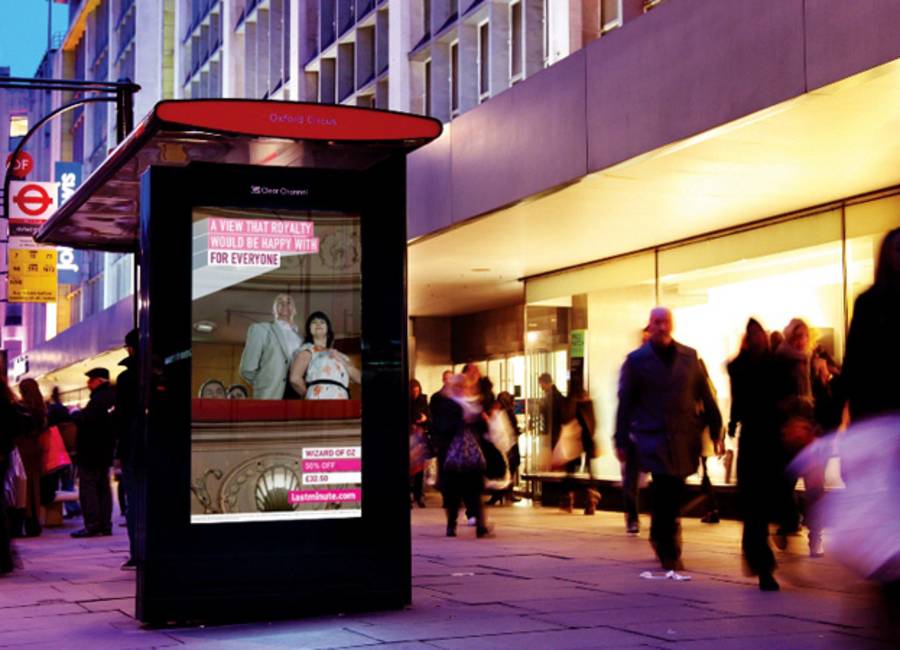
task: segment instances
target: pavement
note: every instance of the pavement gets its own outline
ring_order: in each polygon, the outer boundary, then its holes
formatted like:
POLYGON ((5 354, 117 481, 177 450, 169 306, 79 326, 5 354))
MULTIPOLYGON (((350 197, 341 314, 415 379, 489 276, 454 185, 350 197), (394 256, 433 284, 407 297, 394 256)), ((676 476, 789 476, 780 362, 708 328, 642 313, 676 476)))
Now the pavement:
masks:
POLYGON ((429 494, 429 508, 413 510, 413 604, 404 610, 224 626, 145 629, 133 618, 134 573, 118 569, 128 553, 125 529, 117 525, 113 537, 76 540, 67 535, 81 522, 67 522, 63 528, 47 529, 40 538, 17 540, 19 570, 0 579, 0 647, 57 648, 169 648, 183 646, 218 648, 358 648, 424 649, 555 648, 798 649, 897 648, 897 638, 882 613, 879 592, 827 557, 809 559, 804 537, 793 537, 786 552, 779 552, 781 592, 760 593, 754 579, 743 576, 740 555, 740 523, 729 521, 707 526, 694 519, 684 519, 685 565, 690 581, 640 579, 643 571, 658 571, 647 537, 648 520, 643 517, 640 537, 626 537, 621 513, 599 511, 594 517, 520 504, 487 509, 496 527, 493 539, 476 539, 474 528, 460 526, 458 538, 447 538, 438 496, 429 494))

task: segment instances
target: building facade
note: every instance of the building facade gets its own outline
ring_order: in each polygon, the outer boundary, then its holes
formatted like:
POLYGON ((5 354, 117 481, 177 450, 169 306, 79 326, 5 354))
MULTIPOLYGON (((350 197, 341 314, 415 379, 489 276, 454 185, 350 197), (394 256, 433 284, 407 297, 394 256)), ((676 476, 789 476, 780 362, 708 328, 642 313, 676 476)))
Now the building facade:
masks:
MULTIPOLYGON (((535 463, 542 445, 536 376, 549 371, 563 392, 575 373, 591 393, 598 415, 598 437, 609 452, 618 366, 636 344, 650 307, 660 302, 674 308, 678 339, 701 350, 726 415, 730 401, 723 363, 736 352, 746 318, 757 315, 769 329, 781 329, 792 316, 804 316, 815 327, 818 341, 840 360, 854 296, 871 281, 872 262, 880 236, 899 223, 900 158, 893 135, 900 126, 900 49, 892 35, 900 25, 900 9, 890 2, 723 0, 713 3, 665 0, 85 0, 72 3, 69 31, 48 64, 54 75, 88 79, 131 78, 142 86, 135 105, 138 117, 163 98, 244 97, 336 103, 428 114, 448 123, 442 138, 414 154, 408 163, 410 367, 428 393, 439 387, 441 370, 477 361, 499 389, 512 391, 523 401, 524 445, 535 463)), ((108 352, 129 327, 133 266, 129 256, 92 254, 83 281, 61 292, 54 338, 32 345, 32 375, 64 382, 61 365, 108 352), (108 340, 78 336, 113 322, 108 340), (67 340, 91 342, 61 355, 67 340)), ((97 104, 64 118, 51 131, 52 160, 81 161, 88 174, 115 144, 112 108, 97 104)), ((607 452, 597 469, 612 479, 619 467, 607 452)))
MULTIPOLYGON (((616 479, 620 470, 610 447, 617 402, 618 371, 627 353, 639 345, 650 308, 660 303, 673 309, 677 339, 698 349, 708 368, 726 419, 731 395, 725 363, 738 352, 747 319, 756 316, 768 330, 781 330, 793 316, 809 321, 815 342, 840 361, 856 295, 872 283, 874 264, 883 234, 900 225, 900 161, 892 133, 900 124, 900 48, 882 37, 900 24, 900 8, 889 3, 757 2, 688 3, 671 0, 453 121, 440 140, 413 154, 408 175, 410 300, 417 375, 427 389, 437 386, 441 369, 475 361, 494 378, 495 390, 512 390, 526 400, 524 445, 535 463, 546 443, 536 405, 541 397, 536 376, 549 371, 562 391, 577 379, 587 387, 597 413, 597 437, 605 452, 595 468, 603 478, 616 479)), ((723 481, 726 468, 713 461, 714 476, 723 481)))
MULTIPOLYGON (((458 0, 82 0, 69 2, 69 26, 54 49, 48 52, 35 76, 95 81, 132 80, 142 87, 135 97, 135 115, 138 120, 159 100, 173 98, 239 97, 338 103, 432 115, 446 121, 476 107, 643 12, 644 0, 514 0, 510 1, 458 0)), ((79 275, 60 284, 57 305, 30 305, 23 308, 26 334, 18 351, 28 353, 30 368, 26 375, 65 384, 64 388, 80 391, 80 375, 64 371, 67 363, 100 356, 114 347, 130 323, 123 322, 134 291, 134 264, 130 255, 78 252, 79 275), (99 328, 109 335, 99 338, 78 334, 99 328)), ((82 178, 96 168, 116 145, 116 117, 112 104, 96 103, 77 108, 48 124, 29 147, 37 161, 33 179, 54 181, 57 161, 80 164, 82 178)), ((29 105, 32 121, 75 97, 72 93, 43 93, 29 105)))

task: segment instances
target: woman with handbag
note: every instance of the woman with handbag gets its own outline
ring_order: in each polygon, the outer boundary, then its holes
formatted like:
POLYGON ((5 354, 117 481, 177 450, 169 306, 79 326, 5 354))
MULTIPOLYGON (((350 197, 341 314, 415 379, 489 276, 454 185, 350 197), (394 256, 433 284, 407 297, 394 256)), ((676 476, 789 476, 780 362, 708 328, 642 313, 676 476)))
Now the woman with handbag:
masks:
POLYGON ((486 464, 480 442, 485 426, 480 401, 466 395, 466 377, 462 375, 452 375, 445 388, 447 400, 442 400, 441 414, 433 413, 434 418, 442 423, 440 434, 446 444, 446 452, 442 455, 441 478, 441 487, 447 518, 447 537, 456 537, 458 512, 461 504, 465 503, 467 511, 476 519, 476 536, 480 538, 490 534, 491 530, 486 524, 481 495, 483 489, 486 464))
POLYGON ((26 431, 16 439, 16 445, 27 475, 27 491, 24 518, 24 532, 27 537, 39 536, 41 532, 40 514, 41 498, 41 485, 43 458, 43 452, 40 441, 41 434, 47 429, 47 418, 45 402, 37 382, 30 378, 22 381, 19 385, 22 405, 28 410, 29 420, 26 431))
POLYGON ((769 543, 769 523, 778 513, 774 511, 783 497, 780 491, 783 483, 783 456, 778 430, 772 386, 773 356, 769 348, 769 337, 759 321, 751 317, 747 324, 740 351, 727 365, 731 388, 731 409, 728 435, 734 439, 739 427, 737 463, 737 488, 740 508, 743 521, 742 550, 748 572, 758 577, 760 591, 778 591, 780 587, 773 574, 776 568, 776 560, 769 543))
POLYGON ((410 388, 409 416, 410 432, 410 482, 411 502, 425 508, 424 491, 424 477, 425 463, 429 457, 428 438, 429 413, 427 399, 423 393, 420 382, 416 379, 411 379, 409 384, 410 388))
MULTIPOLYGON (((821 432, 814 419, 814 402, 812 389, 810 332, 807 324, 801 318, 793 318, 784 331, 784 341, 775 353, 775 370, 773 383, 778 422, 781 433, 785 468, 799 451, 812 442, 821 432)), ((821 472, 810 472, 804 475, 805 495, 805 522, 809 530, 809 552, 811 557, 823 556, 822 543, 822 530, 815 513, 815 504, 824 492, 824 477, 821 472)), ((786 545, 785 532, 793 522, 792 507, 794 488, 797 479, 788 477, 784 487, 783 504, 785 515, 775 542, 783 550, 786 545)))

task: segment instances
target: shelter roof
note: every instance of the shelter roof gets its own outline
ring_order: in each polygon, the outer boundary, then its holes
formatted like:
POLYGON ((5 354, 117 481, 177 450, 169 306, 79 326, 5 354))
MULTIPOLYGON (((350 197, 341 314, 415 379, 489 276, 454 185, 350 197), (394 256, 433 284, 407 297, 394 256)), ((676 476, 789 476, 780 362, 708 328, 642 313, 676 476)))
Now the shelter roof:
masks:
POLYGON ((184 166, 194 161, 288 167, 308 167, 342 169, 365 169, 392 154, 408 152, 436 138, 442 130, 440 122, 432 118, 380 110, 309 103, 229 99, 161 101, 116 148, 44 225, 35 237, 37 242, 117 252, 134 252, 138 233, 140 177, 150 165, 184 166))

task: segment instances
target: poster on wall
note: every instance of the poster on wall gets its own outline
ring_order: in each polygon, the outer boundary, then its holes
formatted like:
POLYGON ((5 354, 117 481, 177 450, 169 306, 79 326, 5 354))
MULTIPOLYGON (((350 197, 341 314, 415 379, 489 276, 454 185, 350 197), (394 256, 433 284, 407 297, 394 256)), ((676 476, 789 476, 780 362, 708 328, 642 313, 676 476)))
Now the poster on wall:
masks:
POLYGON ((362 510, 361 397, 361 282, 359 217, 352 214, 310 211, 294 214, 198 207, 193 214, 192 277, 192 446, 191 521, 195 524, 360 517, 362 510))

